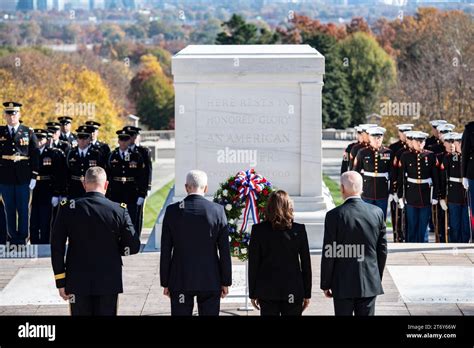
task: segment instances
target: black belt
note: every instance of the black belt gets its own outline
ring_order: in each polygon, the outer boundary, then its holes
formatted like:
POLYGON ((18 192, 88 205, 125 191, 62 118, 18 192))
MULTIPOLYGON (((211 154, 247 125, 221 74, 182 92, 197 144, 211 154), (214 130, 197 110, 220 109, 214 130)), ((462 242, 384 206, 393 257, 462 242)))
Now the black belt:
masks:
POLYGON ((135 180, 135 178, 133 177, 113 177, 113 179, 111 180, 118 182, 126 183, 127 182, 134 182, 135 180))

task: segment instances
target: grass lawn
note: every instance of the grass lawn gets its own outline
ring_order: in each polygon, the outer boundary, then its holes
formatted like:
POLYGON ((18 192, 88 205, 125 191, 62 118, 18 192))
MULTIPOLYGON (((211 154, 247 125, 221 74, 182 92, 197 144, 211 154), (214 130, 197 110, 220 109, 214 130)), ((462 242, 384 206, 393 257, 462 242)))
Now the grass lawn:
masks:
MULTIPOLYGON (((340 187, 339 183, 338 183, 327 176, 328 175, 323 175, 323 178, 324 182, 328 188, 329 189, 334 201, 335 205, 337 206, 343 203, 342 195, 341 195, 340 191, 340 187)), ((392 223, 391 221, 387 219, 386 225, 391 228, 392 227, 392 223)))
POLYGON ((326 186, 327 186, 330 191, 332 197, 336 206, 337 206, 343 203, 343 199, 341 194, 340 191, 340 184, 330 178, 326 175, 323 175, 323 179, 326 186))
POLYGON ((146 202, 144 214, 144 220, 143 224, 144 228, 152 228, 154 225, 160 211, 167 197, 169 191, 174 184, 174 179, 167 184, 148 198, 146 202))

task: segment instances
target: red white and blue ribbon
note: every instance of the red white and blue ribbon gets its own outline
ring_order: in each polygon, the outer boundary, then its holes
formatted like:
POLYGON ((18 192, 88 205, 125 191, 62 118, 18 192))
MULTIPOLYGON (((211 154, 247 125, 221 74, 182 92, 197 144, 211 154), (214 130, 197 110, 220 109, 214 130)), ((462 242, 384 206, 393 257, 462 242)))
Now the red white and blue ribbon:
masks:
POLYGON ((257 198, 260 193, 264 188, 267 181, 265 178, 260 175, 255 173, 254 169, 250 169, 246 171, 241 171, 236 175, 235 182, 239 196, 238 196, 241 201, 245 200, 245 207, 243 215, 243 222, 241 228, 241 232, 245 231, 247 227, 249 214, 251 212, 254 224, 258 223, 260 222, 259 218, 257 202, 257 198))

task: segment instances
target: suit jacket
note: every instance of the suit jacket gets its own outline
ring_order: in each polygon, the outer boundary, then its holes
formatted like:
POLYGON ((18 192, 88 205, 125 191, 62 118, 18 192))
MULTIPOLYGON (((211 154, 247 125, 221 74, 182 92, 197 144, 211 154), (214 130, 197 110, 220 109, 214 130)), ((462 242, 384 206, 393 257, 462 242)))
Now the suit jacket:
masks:
POLYGON ((474 121, 467 124, 463 133, 462 142, 462 176, 469 179, 474 180, 474 121))
POLYGON ((125 205, 110 201, 103 194, 95 192, 88 192, 81 198, 69 201, 63 200, 60 205, 58 215, 52 231, 51 244, 51 257, 57 288, 65 287, 67 293, 85 295, 109 295, 123 292, 122 281, 122 263, 121 256, 135 254, 140 250, 140 240, 136 233, 125 205), (64 261, 67 239, 69 242, 67 252, 66 261, 64 261))
POLYGON ((324 238, 321 263, 321 290, 331 289, 334 297, 338 299, 372 297, 383 293, 381 282, 387 256, 386 227, 382 210, 375 206, 364 202, 359 198, 349 198, 345 203, 329 211, 326 216, 324 238), (330 252, 350 248, 362 250, 363 258, 347 254, 336 256, 330 252))
POLYGON ((288 300, 291 295, 296 299, 311 298, 312 276, 310 254, 307 236, 304 224, 293 223, 291 230, 273 230, 270 222, 266 221, 252 226, 251 238, 249 248, 249 298, 254 299, 277 300, 288 300))
POLYGON ((189 195, 182 201, 169 205, 166 210, 162 226, 160 266, 160 275, 161 285, 168 288, 172 291, 220 291, 221 286, 230 286, 232 278, 229 236, 226 217, 223 206, 210 201, 200 195, 189 195))

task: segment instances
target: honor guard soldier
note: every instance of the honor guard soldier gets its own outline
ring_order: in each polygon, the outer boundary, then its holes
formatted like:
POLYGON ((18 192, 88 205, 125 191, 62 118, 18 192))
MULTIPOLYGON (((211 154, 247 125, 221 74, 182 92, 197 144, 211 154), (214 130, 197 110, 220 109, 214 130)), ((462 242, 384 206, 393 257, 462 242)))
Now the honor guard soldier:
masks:
POLYGON ((72 117, 68 116, 62 116, 57 118, 61 126, 61 132, 60 137, 59 139, 67 142, 73 147, 77 146, 77 139, 76 135, 71 132, 72 126, 72 117))
MULTIPOLYGON (((454 145, 451 137, 446 136, 456 127, 451 124, 446 123, 438 126, 437 129, 439 136, 437 143, 431 146, 429 150, 435 153, 438 163, 441 165, 445 156, 450 153, 454 151, 454 145)), ((447 242, 445 237, 446 237, 448 233, 448 229, 447 212, 441 204, 441 202, 438 202, 438 204, 433 211, 436 213, 436 217, 432 216, 430 228, 432 229, 437 229, 438 234, 440 242, 447 242)), ((441 191, 441 170, 438 171, 439 175, 440 189, 441 191)), ((438 201, 439 201, 439 197, 437 197, 438 201)))
POLYGON ((413 148, 403 153, 399 161, 400 168, 398 182, 398 187, 399 207, 403 209, 406 203, 407 224, 407 229, 406 242, 429 242, 429 237, 427 228, 430 218, 431 207, 435 207, 438 203, 437 199, 439 186, 438 162, 434 153, 423 148, 428 134, 421 132, 413 132, 411 135, 413 138, 412 144, 413 148))
POLYGON ((413 143, 414 136, 418 133, 414 131, 407 131, 404 132, 406 139, 406 148, 402 148, 398 150, 394 157, 392 164, 393 171, 392 172, 392 178, 394 194, 394 202, 396 202, 397 208, 399 215, 395 216, 395 220, 392 220, 394 230, 394 234, 396 233, 399 242, 403 242, 406 240, 407 222, 406 215, 406 211, 405 207, 400 206, 399 201, 398 194, 397 194, 400 184, 402 187, 402 193, 404 196, 404 183, 397 180, 402 177, 400 165, 400 159, 404 152, 409 152, 413 147, 413 143))
POLYGON ((34 132, 38 140, 39 164, 39 173, 36 179, 37 183, 33 191, 30 218, 30 242, 33 244, 49 244, 50 240, 50 231, 53 207, 56 207, 59 203, 59 197, 66 195, 66 168, 65 155, 63 151, 59 149, 47 146, 48 138, 51 134, 47 130, 41 129, 35 129, 34 132))
POLYGON ((7 125, 0 127, 0 193, 4 201, 8 235, 12 244, 25 244, 28 236, 28 227, 30 191, 34 189, 38 172, 38 152, 36 147, 37 139, 32 129, 27 127, 19 122, 21 115, 20 109, 22 105, 16 102, 3 102, 4 110, 4 114, 7 125))
POLYGON ((374 124, 362 124, 360 125, 359 125, 361 132, 361 141, 357 144, 354 145, 351 149, 349 156, 349 169, 352 170, 353 168, 353 162, 357 155, 357 152, 362 148, 369 146, 369 139, 367 131, 368 128, 378 126, 374 124))
POLYGON ((78 145, 69 151, 67 156, 68 176, 68 198, 72 199, 80 197, 85 193, 83 185, 84 176, 88 168, 96 166, 104 167, 103 161, 98 150, 90 145, 92 129, 88 126, 81 126, 76 130, 77 134, 77 139, 78 145))
POLYGON ((107 188, 107 178, 104 169, 99 167, 91 167, 85 174, 84 184, 86 191, 83 197, 69 202, 65 200, 61 201, 57 220, 52 230, 51 247, 51 259, 56 285, 62 298, 69 301, 72 316, 113 316, 117 315, 118 294, 123 292, 122 273, 122 261, 121 257, 138 253, 140 249, 140 241, 134 230, 125 204, 116 203, 109 200, 104 196, 107 188))
POLYGON ((447 241, 451 243, 468 243, 470 239, 469 216, 467 201, 467 194, 462 182, 461 167, 462 154, 461 153, 461 144, 462 134, 458 133, 448 133, 442 137, 444 142, 452 145, 453 149, 445 154, 441 163, 440 204, 446 216, 445 219, 447 225, 449 220, 449 237, 447 241))
POLYGON ((408 150, 407 138, 406 133, 412 130, 414 124, 400 124, 395 126, 397 127, 399 140, 389 146, 389 148, 392 152, 393 161, 392 162, 392 171, 390 175, 390 178, 393 191, 393 195, 390 204, 391 217, 394 234, 394 242, 402 242, 404 239, 404 231, 402 227, 402 220, 404 223, 404 217, 402 217, 403 210, 398 207, 397 187, 398 173, 398 160, 402 152, 408 150))
POLYGON ((438 143, 439 135, 438 130, 437 132, 437 127, 443 124, 445 124, 448 122, 444 120, 433 120, 429 122, 432 127, 432 135, 428 138, 427 139, 425 143, 425 147, 427 148, 438 143))
POLYGON ((390 177, 392 170, 392 152, 389 148, 382 145, 384 135, 386 130, 382 127, 372 127, 366 130, 369 136, 369 146, 359 150, 354 161, 354 170, 360 173, 363 177, 363 186, 362 199, 366 202, 381 208, 384 214, 384 219, 386 219, 388 201, 389 195, 393 198, 391 191, 390 177))
POLYGON ((49 140, 49 147, 52 147, 60 149, 67 155, 67 154, 71 148, 71 145, 66 141, 60 140, 61 131, 61 127, 60 123, 56 122, 47 122, 46 124, 47 130, 51 132, 52 136, 49 140))
POLYGON ((343 155, 343 158, 341 166, 341 174, 349 170, 349 164, 350 152, 353 146, 360 143, 362 140, 362 134, 361 136, 362 131, 360 127, 358 126, 357 126, 353 128, 356 130, 357 134, 357 140, 354 142, 349 144, 346 148, 343 155))
POLYGON ((140 153, 129 149, 130 135, 124 130, 120 130, 116 132, 118 136, 119 147, 112 151, 107 162, 107 172, 109 183, 107 194, 108 198, 115 202, 126 203, 136 232, 140 236, 141 232, 138 222, 139 215, 138 208, 143 205, 147 192, 148 185, 144 161, 140 153))
POLYGON ((426 147, 426 149, 431 151, 435 153, 436 154, 441 154, 445 152, 445 148, 444 143, 442 137, 443 135, 453 131, 455 127, 453 124, 446 123, 439 125, 437 128, 438 135, 439 135, 437 140, 436 143, 426 147))
MULTIPOLYGON (((143 159, 145 166, 146 180, 149 192, 151 190, 152 180, 152 166, 150 149, 146 147, 141 146, 138 140, 141 128, 132 126, 127 126, 122 128, 129 133, 131 137, 129 147, 131 151, 135 151, 139 152, 143 159)), ((138 206, 138 221, 139 231, 141 231, 143 219, 143 209, 144 205, 142 204, 138 206)))
POLYGON ((463 184, 464 188, 468 191, 468 199, 470 222, 471 234, 471 238, 474 238, 474 121, 472 121, 465 126, 462 138, 462 162, 461 160, 462 170, 463 184))
POLYGON ((94 146, 99 149, 99 151, 101 154, 102 158, 107 159, 109 156, 111 151, 109 145, 104 142, 99 141, 98 139, 99 129, 101 125, 101 123, 94 121, 86 121, 85 124, 86 125, 93 127, 94 130, 91 135, 91 145, 94 146))
POLYGON ((412 124, 398 124, 400 125, 396 125, 396 126, 398 130, 398 134, 399 140, 395 142, 388 146, 394 155, 402 148, 407 148, 406 143, 406 137, 405 132, 410 131, 411 131, 414 125, 412 124))

